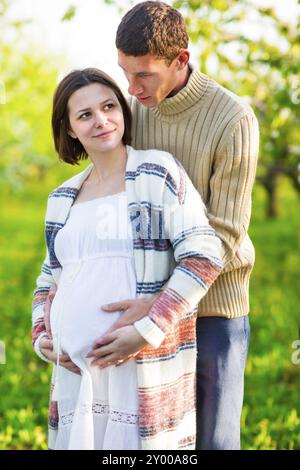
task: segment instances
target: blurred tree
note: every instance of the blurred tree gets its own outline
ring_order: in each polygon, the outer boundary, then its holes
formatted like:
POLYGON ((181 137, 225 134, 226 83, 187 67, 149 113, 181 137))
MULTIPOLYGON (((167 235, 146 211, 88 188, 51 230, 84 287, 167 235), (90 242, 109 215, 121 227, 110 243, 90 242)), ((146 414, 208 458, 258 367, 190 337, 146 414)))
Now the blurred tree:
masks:
POLYGON ((50 129, 50 117, 52 97, 57 80, 57 58, 52 58, 30 46, 24 48, 24 41, 22 41, 22 31, 23 21, 10 21, 8 17, 8 9, 12 4, 12 0, 0 0, 0 42, 1 46, 0 61, 0 127, 1 131, 0 150, 1 154, 0 167, 0 184, 15 190, 21 189, 26 181, 30 181, 33 178, 43 178, 53 159, 53 150, 50 129))
MULTIPOLYGON (((251 0, 175 0, 172 5, 180 10, 185 17, 191 41, 199 54, 200 69, 234 92, 246 98, 254 108, 260 122, 261 136, 260 156, 257 179, 266 189, 268 196, 267 216, 274 217, 278 211, 276 199, 278 176, 284 174, 288 176, 296 189, 300 194, 299 172, 300 150, 300 77, 299 73, 300 53, 300 9, 298 0, 297 17, 288 23, 281 19, 274 9, 259 6, 259 2, 251 0)), ((7 149, 0 165, 0 181, 9 179, 12 185, 22 181, 22 177, 38 169, 42 173, 49 161, 45 155, 50 155, 48 117, 55 76, 55 69, 46 57, 17 52, 18 44, 2 46, 0 61, 0 127, 4 130, 0 145, 0 150, 7 149), (21 173, 19 179, 16 178, 16 170, 21 173), (47 133, 43 134, 46 122, 47 133), (27 80, 19 80, 22 75, 27 80), (6 97, 6 105, 1 104, 6 97)), ((0 44, 8 25, 6 15, 9 6, 13 0, 0 0, 0 44)), ((100 0, 104 3, 113 5, 124 10, 135 2, 129 1, 121 3, 112 0, 100 0)), ((76 13, 76 7, 71 4, 61 20, 70 21, 76 13)), ((20 30, 23 22, 15 21, 10 27, 20 30)), ((297 9, 296 0, 291 0, 291 5, 297 9)))
MULTIPOLYGON (((300 54, 300 15, 296 0, 291 0, 291 6, 299 12, 296 19, 288 23, 278 16, 274 8, 261 7, 258 1, 250 0, 177 0, 172 3, 174 7, 180 10, 185 18, 191 41, 199 52, 199 61, 200 69, 234 92, 245 97, 254 108, 260 123, 261 136, 260 155, 257 180, 264 186, 268 195, 267 216, 274 217, 277 213, 277 200, 276 195, 278 176, 285 173, 290 179, 300 195, 299 171, 300 151, 300 78, 299 74, 300 54)), ((123 10, 137 2, 127 1, 122 5, 123 10)), ((112 3, 119 6, 119 2, 102 0, 106 3, 112 3)))
POLYGON ((257 180, 265 187, 268 195, 268 203, 267 216, 274 217, 277 213, 276 191, 279 174, 285 174, 290 178, 296 190, 300 193, 299 172, 300 150, 300 78, 299 74, 300 54, 300 9, 294 1, 292 6, 298 10, 297 18, 289 23, 281 19, 273 8, 260 7, 258 2, 243 0, 177 0, 172 5, 181 11, 185 17, 191 41, 199 50, 200 69, 214 78, 220 83, 241 96, 245 96, 254 108, 260 123, 261 136, 260 155, 257 180))
POLYGON ((4 184, 15 190, 21 189, 25 182, 43 177, 52 163, 54 154, 50 129, 50 117, 53 92, 57 81, 57 71, 48 56, 41 57, 33 51, 29 50, 25 52, 18 50, 18 47, 7 44, 2 48, 0 60, 1 77, 5 85, 5 100, 0 109, 0 124, 1 132, 0 149, 1 153, 0 168, 0 184, 4 184))

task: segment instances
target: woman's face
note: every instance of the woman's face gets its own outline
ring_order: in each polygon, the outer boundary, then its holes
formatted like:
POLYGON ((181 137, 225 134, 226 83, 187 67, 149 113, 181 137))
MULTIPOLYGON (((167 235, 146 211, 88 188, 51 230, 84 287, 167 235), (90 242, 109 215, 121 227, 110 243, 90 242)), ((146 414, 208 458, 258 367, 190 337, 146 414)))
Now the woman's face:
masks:
POLYGON ((123 146, 122 139, 124 132, 124 120, 121 106, 113 90, 106 86, 98 83, 93 83, 79 89, 70 96, 68 103, 70 129, 69 134, 74 138, 78 138, 88 154, 111 151, 123 146))

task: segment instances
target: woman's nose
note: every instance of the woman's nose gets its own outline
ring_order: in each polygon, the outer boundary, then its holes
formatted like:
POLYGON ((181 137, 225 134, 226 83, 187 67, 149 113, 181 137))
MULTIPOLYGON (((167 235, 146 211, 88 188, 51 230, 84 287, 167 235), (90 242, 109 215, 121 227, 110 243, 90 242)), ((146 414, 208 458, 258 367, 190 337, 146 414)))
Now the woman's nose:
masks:
POLYGON ((103 127, 106 123, 107 122, 107 118, 106 114, 101 111, 97 111, 95 114, 95 123, 96 127, 103 127))

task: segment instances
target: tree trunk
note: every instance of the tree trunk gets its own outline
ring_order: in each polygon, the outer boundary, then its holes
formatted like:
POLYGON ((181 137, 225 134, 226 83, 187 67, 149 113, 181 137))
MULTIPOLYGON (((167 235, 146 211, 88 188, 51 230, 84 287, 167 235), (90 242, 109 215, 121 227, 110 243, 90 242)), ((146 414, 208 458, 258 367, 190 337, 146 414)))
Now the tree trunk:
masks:
POLYGON ((266 189, 268 197, 266 214, 267 218, 276 218, 278 214, 278 210, 276 194, 277 185, 278 173, 271 170, 266 176, 264 185, 266 189))

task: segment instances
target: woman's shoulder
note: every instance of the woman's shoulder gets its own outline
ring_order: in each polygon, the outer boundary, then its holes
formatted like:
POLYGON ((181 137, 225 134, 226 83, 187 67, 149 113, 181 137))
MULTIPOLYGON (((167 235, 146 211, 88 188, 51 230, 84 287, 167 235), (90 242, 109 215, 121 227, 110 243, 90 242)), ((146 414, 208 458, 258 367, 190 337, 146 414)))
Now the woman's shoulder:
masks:
POLYGON ((157 149, 141 150, 131 149, 130 160, 131 171, 135 174, 132 176, 139 188, 143 188, 143 191, 148 190, 154 199, 160 194, 160 190, 165 189, 165 197, 169 197, 171 202, 176 199, 181 203, 183 203, 185 199, 186 190, 188 182, 188 177, 182 165, 171 153, 157 149))
POLYGON ((92 165, 89 165, 87 168, 66 180, 58 186, 51 191, 48 197, 49 198, 57 197, 62 196, 68 196, 72 197, 75 193, 76 194, 82 183, 85 180, 92 168, 92 165))
POLYGON ((160 171, 166 174, 170 174, 174 177, 179 176, 179 173, 183 168, 180 162, 170 153, 162 150, 156 149, 138 150, 130 147, 130 151, 132 163, 136 170, 149 167, 149 171, 160 171))

